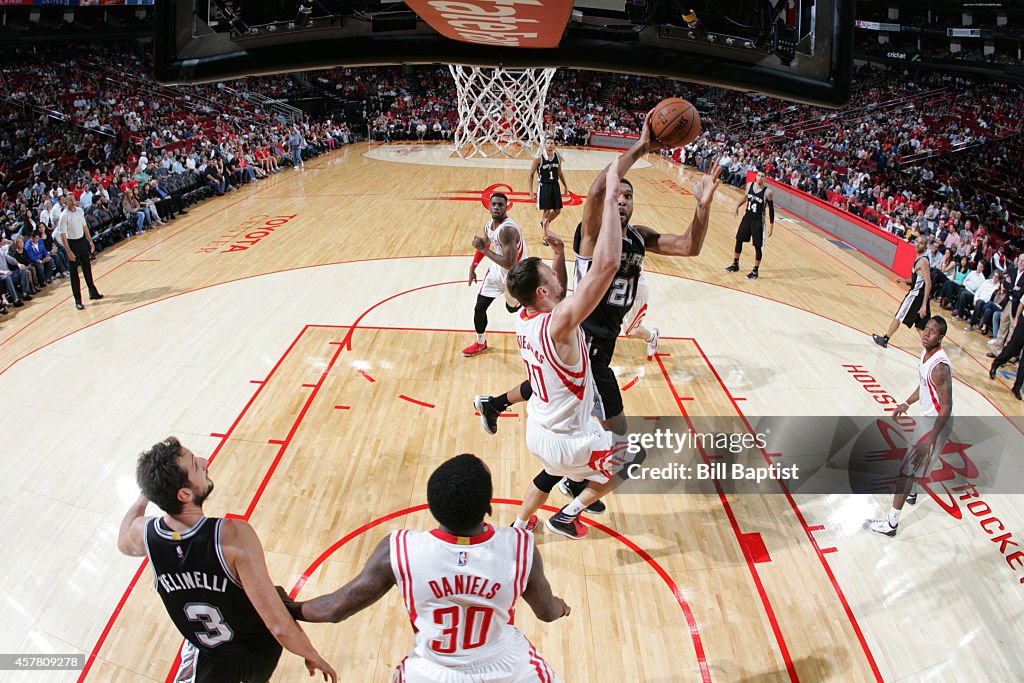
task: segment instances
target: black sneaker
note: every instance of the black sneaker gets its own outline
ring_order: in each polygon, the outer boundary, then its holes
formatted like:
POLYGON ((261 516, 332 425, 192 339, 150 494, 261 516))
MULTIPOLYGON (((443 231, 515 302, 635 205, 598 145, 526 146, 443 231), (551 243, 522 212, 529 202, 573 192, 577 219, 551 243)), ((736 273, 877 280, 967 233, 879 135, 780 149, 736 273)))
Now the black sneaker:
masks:
POLYGON ((473 399, 474 406, 479 413, 484 430, 489 434, 496 435, 499 412, 490 405, 488 396, 480 395, 473 399))
POLYGON ((916 505, 917 501, 917 493, 912 493, 907 496, 905 502, 910 505, 916 505))
POLYGON ((872 334, 872 338, 875 343, 883 348, 887 348, 888 343, 888 339, 886 337, 875 334, 872 334))
POLYGON ((757 270, 752 270, 746 277, 746 279, 750 280, 754 280, 758 279, 759 275, 757 270))
POLYGON ((730 273, 739 271, 739 267, 738 263, 735 262, 730 265, 724 269, 724 272, 730 272, 730 273))
MULTIPOLYGON (((571 482, 567 478, 563 478, 558 485, 559 491, 568 497, 573 499, 586 488, 585 482, 571 482)), ((587 508, 585 511, 591 514, 596 515, 604 514, 607 508, 603 501, 597 500, 587 508)))
POLYGON ((506 310, 510 313, 516 313, 522 308, 521 304, 517 304, 517 305, 513 307, 508 304, 506 301, 505 304, 506 310))
POLYGON ((578 517, 569 516, 561 510, 545 522, 548 529, 555 533, 565 536, 574 540, 580 540, 587 535, 588 529, 579 521, 578 517))

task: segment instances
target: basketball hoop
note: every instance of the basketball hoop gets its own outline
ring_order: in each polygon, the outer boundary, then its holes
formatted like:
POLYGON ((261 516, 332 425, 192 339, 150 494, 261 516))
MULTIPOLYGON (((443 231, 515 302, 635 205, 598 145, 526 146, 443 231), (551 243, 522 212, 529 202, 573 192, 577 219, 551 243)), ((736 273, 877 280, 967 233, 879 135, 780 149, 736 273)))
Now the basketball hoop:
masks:
POLYGON ((544 136, 543 113, 547 92, 556 69, 550 68, 507 69, 500 67, 481 67, 448 65, 456 84, 459 119, 454 138, 455 150, 461 158, 502 156, 517 157, 525 151, 531 156, 538 153, 544 136))

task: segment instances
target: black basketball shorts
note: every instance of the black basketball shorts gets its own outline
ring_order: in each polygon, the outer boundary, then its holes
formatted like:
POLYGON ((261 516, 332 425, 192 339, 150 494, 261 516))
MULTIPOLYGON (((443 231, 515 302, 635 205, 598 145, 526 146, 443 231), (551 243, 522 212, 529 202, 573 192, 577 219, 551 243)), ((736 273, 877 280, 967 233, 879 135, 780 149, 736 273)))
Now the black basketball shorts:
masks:
POLYGON ((538 188, 537 197, 537 208, 540 210, 552 210, 564 208, 563 207, 560 191, 560 187, 558 183, 540 183, 538 188))

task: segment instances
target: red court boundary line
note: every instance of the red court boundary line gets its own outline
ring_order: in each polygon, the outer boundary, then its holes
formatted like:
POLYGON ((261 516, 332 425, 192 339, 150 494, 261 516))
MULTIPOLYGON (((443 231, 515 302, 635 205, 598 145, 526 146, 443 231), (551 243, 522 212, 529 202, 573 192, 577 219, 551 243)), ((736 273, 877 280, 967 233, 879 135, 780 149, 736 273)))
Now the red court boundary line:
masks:
POLYGON ((429 408, 435 408, 436 405, 415 399, 403 394, 399 394, 398 398, 417 405, 429 408))
MULTIPOLYGON (((130 312, 177 297, 223 285, 270 275, 319 267, 400 260, 434 258, 460 258, 464 255, 441 255, 380 257, 375 258, 346 260, 319 264, 314 264, 256 274, 206 285, 141 304, 93 322, 48 341, 16 358, 0 371, 0 377, 17 363, 38 351, 78 332, 130 312)), ((721 288, 766 300, 819 317, 865 335, 870 333, 811 310, 761 294, 732 287, 722 284, 685 276, 657 271, 648 271, 654 274, 661 275, 721 288)), ((955 381, 977 393, 1002 416, 1008 419, 1014 427, 1024 435, 1024 428, 1020 427, 982 391, 959 377, 954 377, 955 381)), ((951 341, 950 343, 987 370, 987 366, 979 361, 962 347, 951 341)), ((365 329, 419 330, 417 328, 360 326, 365 329)), ((917 354, 895 345, 889 347, 917 358, 917 354)), ((422 289, 447 283, 437 283, 416 289, 422 289)), ((461 330, 434 330, 422 328, 426 331, 463 331, 461 330)), ((362 315, 353 326, 332 326, 335 327, 353 327, 361 321, 362 315)), ((0 342, 1 348, 11 337, 0 342)), ((664 338, 689 339, 685 337, 662 337, 664 338)), ((346 340, 350 343, 352 328, 346 340)), ((371 310, 384 302, 373 305, 371 310)), ((465 281, 454 281, 460 284, 465 281)))
MULTIPOLYGON (((755 587, 759 595, 766 615, 776 640, 782 658, 791 681, 798 682, 799 678, 774 611, 755 564, 744 543, 744 534, 740 529, 730 504, 716 479, 713 484, 718 494, 719 500, 726 514, 743 558, 746 563, 755 587)), ((680 412, 691 432, 696 431, 692 422, 662 360, 667 354, 657 354, 655 359, 680 412)), ((698 449, 706 463, 710 460, 702 444, 698 444, 698 449)))
MULTIPOLYGON (((882 683, 883 679, 869 646, 850 605, 822 551, 813 536, 809 526, 798 506, 788 489, 780 479, 776 481, 788 501, 821 563, 843 607, 859 641, 877 682, 882 683)), ((693 339, 693 343, 725 393, 731 399, 731 394, 697 340, 693 339)), ((735 400, 731 400, 733 407, 751 434, 755 433, 747 418, 735 400)), ((771 458, 765 449, 760 449, 767 464, 771 464, 771 458)))
MULTIPOLYGON (((682 592, 672 578, 656 560, 631 540, 613 529, 587 518, 580 517, 582 522, 603 532, 624 545, 644 560, 666 584, 684 614, 694 647, 702 682, 709 683, 712 679, 696 620, 682 592)), ((416 512, 427 510, 429 505, 420 504, 393 512, 373 520, 350 532, 330 546, 307 567, 289 592, 289 596, 295 599, 310 577, 327 559, 346 544, 370 530, 388 521, 416 512)), ((520 506, 523 502, 519 500, 494 498, 492 504, 520 506)), ((541 509, 555 514, 559 509, 544 504, 541 509)))
POLYGON ((640 376, 636 376, 628 383, 622 387, 621 391, 627 391, 637 384, 640 380, 640 376))
MULTIPOLYGON (((365 379, 369 382, 373 383, 377 381, 371 376, 363 370, 360 369, 356 371, 365 379)), ((339 346, 339 348, 344 348, 344 346, 339 346)))

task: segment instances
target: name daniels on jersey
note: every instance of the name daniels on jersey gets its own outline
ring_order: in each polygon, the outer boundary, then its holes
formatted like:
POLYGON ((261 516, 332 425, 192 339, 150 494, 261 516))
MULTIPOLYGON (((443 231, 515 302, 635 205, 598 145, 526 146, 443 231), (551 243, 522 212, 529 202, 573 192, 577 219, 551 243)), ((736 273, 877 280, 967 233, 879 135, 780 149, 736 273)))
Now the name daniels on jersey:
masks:
POLYGON ((489 600, 494 598, 501 588, 501 583, 493 583, 488 579, 477 576, 455 575, 451 577, 442 577, 439 581, 431 580, 427 582, 436 598, 442 598, 458 594, 472 594, 489 600))
POLYGON ((191 590, 202 589, 222 593, 226 592, 228 580, 224 577, 209 574, 199 571, 158 575, 157 579, 166 594, 181 590, 191 590))

